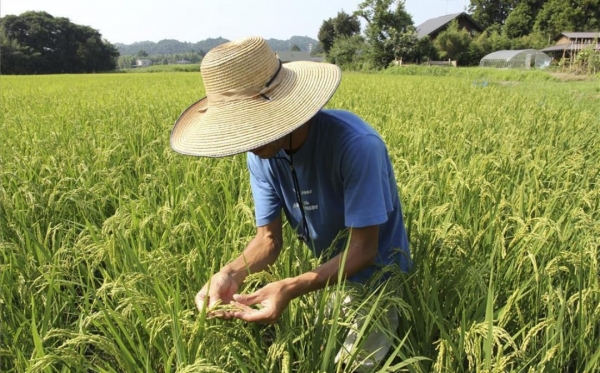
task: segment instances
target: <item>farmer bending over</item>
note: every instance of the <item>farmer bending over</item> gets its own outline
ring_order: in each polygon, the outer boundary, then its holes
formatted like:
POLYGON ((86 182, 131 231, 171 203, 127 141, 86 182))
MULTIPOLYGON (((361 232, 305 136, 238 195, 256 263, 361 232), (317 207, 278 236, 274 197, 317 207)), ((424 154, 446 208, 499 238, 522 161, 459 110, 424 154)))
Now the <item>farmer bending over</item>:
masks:
MULTIPOLYGON (((222 268, 196 295, 196 304, 200 310, 207 304, 212 305, 219 300, 226 304, 233 302, 241 310, 218 314, 224 318, 235 318, 250 322, 275 323, 292 299, 336 282, 342 258, 341 251, 349 244, 343 276, 351 281, 364 282, 382 266, 396 264, 406 271, 411 260, 394 173, 385 145, 377 132, 357 116, 347 111, 322 109, 336 91, 341 79, 341 70, 333 64, 309 62, 294 62, 283 65, 263 39, 254 37, 227 43, 212 49, 202 61, 201 71, 207 96, 189 107, 175 123, 171 136, 171 147, 177 152, 193 156, 222 157, 247 152, 247 161, 255 207, 257 233, 240 256, 222 268), (332 257, 322 265, 298 276, 271 283, 251 294, 241 295, 237 293, 247 274, 264 270, 278 259, 282 245, 282 210, 302 241, 317 255, 329 248, 340 232, 349 229, 349 242, 339 241, 332 257), (262 305, 261 309, 252 309, 251 305, 262 305)), ((389 341, 376 341, 373 350, 380 349, 381 359, 390 347, 389 341)))

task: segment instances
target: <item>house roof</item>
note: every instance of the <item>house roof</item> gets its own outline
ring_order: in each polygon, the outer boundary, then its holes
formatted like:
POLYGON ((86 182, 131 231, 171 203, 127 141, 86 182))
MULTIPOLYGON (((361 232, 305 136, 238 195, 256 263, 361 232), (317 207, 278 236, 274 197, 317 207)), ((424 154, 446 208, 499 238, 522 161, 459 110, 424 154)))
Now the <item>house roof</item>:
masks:
MULTIPOLYGON (((594 45, 595 44, 575 43, 569 43, 567 44, 561 44, 552 46, 542 49, 543 52, 566 51, 564 50, 579 50, 587 48, 595 46, 594 45)), ((595 45, 596 50, 600 50, 600 43, 595 45)))
POLYGON ((568 37, 570 39, 596 39, 596 38, 600 39, 600 32, 563 32, 558 36, 554 39, 557 40, 564 36, 568 37))
POLYGON ((465 12, 450 14, 428 20, 424 22, 416 27, 418 37, 421 38, 429 35, 439 30, 454 20, 463 15, 467 18, 482 31, 484 31, 479 24, 474 20, 465 12))

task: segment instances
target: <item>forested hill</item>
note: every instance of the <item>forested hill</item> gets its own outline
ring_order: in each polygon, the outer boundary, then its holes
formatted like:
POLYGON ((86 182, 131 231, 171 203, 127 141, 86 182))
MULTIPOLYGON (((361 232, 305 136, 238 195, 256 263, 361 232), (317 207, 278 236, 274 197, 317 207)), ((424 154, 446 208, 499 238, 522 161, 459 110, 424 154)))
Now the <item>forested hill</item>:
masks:
MULTIPOLYGON (((128 55, 137 55, 140 51, 144 51, 149 55, 163 55, 182 54, 188 52, 207 52, 214 47, 230 40, 219 37, 217 38, 211 38, 195 43, 185 42, 181 42, 177 40, 167 39, 156 42, 147 41, 137 42, 129 45, 118 43, 115 44, 119 51, 121 56, 128 55)), ((274 51, 288 51, 293 45, 297 45, 302 51, 309 51, 310 45, 314 48, 318 45, 318 41, 309 37, 303 36, 293 36, 288 40, 268 39, 267 42, 274 51)))

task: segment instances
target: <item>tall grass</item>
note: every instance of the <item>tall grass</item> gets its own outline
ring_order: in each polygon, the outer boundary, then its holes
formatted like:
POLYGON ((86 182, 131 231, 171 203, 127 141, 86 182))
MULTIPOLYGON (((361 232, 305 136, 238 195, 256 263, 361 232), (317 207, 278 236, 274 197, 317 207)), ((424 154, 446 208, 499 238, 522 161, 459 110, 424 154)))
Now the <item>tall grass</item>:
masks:
MULTIPOLYGON (((402 316, 396 347, 379 371, 490 372, 592 372, 600 370, 600 293, 598 255, 600 244, 600 113, 595 82, 562 84, 528 77, 518 84, 473 84, 473 78, 346 74, 330 106, 350 109, 377 127, 388 145, 398 181, 415 264, 414 272, 394 275, 383 292, 368 287, 337 286, 294 300, 274 327, 210 319, 194 310, 193 297, 213 272, 237 255, 253 235, 253 205, 243 156, 217 160, 185 157, 174 154, 168 147, 170 127, 183 108, 203 95, 199 74, 155 74, 6 77, 0 78, 0 372, 62 372, 85 371, 118 372, 295 372, 352 371, 333 360, 355 311, 368 316, 367 329, 381 327, 382 310, 394 306, 402 316), (338 294, 354 294, 353 312, 344 312, 338 301, 328 308, 329 301, 338 294)), ((247 291, 272 280, 298 274, 319 262, 300 246, 287 227, 283 255, 270 272, 250 276, 247 291)))

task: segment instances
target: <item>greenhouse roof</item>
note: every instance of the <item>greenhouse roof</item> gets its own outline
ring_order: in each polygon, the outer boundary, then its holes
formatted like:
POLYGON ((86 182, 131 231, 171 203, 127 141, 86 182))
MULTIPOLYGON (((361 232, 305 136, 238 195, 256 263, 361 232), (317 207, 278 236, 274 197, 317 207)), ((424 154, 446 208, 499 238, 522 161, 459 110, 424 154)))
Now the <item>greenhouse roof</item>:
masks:
POLYGON ((508 61, 522 52, 536 53, 539 51, 532 49, 527 49, 523 50, 503 50, 494 52, 487 55, 482 59, 485 59, 504 60, 508 61))

